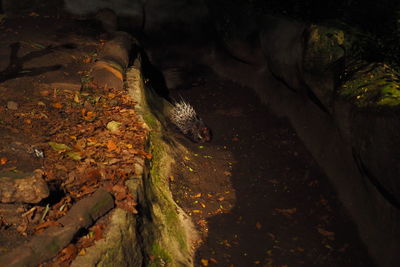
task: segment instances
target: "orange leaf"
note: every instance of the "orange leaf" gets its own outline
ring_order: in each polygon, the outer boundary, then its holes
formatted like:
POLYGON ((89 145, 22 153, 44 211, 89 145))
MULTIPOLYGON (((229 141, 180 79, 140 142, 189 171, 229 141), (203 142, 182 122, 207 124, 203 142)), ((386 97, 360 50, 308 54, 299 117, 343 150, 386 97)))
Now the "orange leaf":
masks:
POLYGON ((83 59, 83 63, 87 64, 91 62, 92 60, 92 58, 90 57, 86 57, 83 59))
POLYGON ((113 150, 117 149, 117 146, 113 140, 108 140, 107 145, 108 150, 111 151, 115 151, 113 150))
POLYGON ((47 90, 42 90, 41 92, 40 90, 40 95, 44 97, 45 97, 49 96, 50 92, 47 90))
POLYGON ((83 116, 86 121, 93 121, 95 119, 96 115, 96 113, 94 112, 88 111, 90 112, 88 112, 84 115, 83 116))
POLYGON ((8 162, 8 158, 6 157, 1 157, 0 160, 0 165, 4 165, 8 162))
POLYGON ((61 109, 62 108, 62 104, 60 103, 54 103, 53 106, 54 108, 61 109))

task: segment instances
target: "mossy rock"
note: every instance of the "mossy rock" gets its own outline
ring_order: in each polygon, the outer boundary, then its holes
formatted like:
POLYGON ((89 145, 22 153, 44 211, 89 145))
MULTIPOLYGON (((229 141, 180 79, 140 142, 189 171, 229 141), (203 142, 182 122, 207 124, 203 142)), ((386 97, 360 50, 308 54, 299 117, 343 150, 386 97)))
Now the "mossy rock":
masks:
POLYGON ((346 53, 346 48, 350 48, 352 43, 348 35, 342 30, 336 28, 323 26, 311 25, 309 28, 308 40, 307 41, 304 59, 304 66, 305 70, 311 73, 322 73, 329 69, 334 64, 344 57, 346 53))
POLYGON ((345 74, 351 74, 338 90, 339 95, 350 100, 358 107, 392 107, 399 106, 400 102, 400 86, 398 74, 391 68, 387 65, 382 63, 369 63, 359 62, 347 67, 345 74))

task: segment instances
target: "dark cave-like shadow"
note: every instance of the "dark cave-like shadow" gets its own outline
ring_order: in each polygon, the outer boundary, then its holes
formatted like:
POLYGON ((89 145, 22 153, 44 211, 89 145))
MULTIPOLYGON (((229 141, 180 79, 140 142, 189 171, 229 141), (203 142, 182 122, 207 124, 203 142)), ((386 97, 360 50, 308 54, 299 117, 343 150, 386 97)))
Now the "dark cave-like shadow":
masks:
POLYGON ((60 49, 71 48, 71 44, 67 44, 59 46, 48 46, 43 49, 36 51, 31 52, 21 57, 18 57, 18 52, 22 46, 19 42, 15 42, 10 45, 10 50, 9 64, 4 70, 0 71, 0 83, 8 80, 17 78, 21 77, 32 76, 36 76, 47 72, 54 71, 61 69, 63 66, 58 64, 49 66, 32 68, 24 68, 24 63, 25 63, 33 59, 41 57, 49 54, 55 51, 60 49))

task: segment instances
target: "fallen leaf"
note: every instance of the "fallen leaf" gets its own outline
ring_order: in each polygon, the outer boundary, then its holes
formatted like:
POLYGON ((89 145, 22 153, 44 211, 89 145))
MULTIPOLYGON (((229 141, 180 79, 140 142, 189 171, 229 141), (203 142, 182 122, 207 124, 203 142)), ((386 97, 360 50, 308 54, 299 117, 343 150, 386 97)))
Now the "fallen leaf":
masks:
POLYGON ((60 153, 68 151, 72 150, 71 149, 70 147, 66 145, 61 143, 49 142, 48 143, 54 150, 59 152, 60 153))
POLYGON ((64 106, 60 103, 54 103, 52 106, 55 108, 60 109, 64 106))
POLYGON ((83 118, 87 121, 93 121, 96 117, 97 114, 94 112, 88 111, 87 113, 83 115, 83 118))
POLYGON ((41 92, 40 90, 40 95, 44 97, 45 97, 49 96, 50 92, 47 90, 42 90, 41 92))
POLYGON ((92 58, 90 57, 86 57, 83 59, 83 63, 87 64, 91 62, 92 60, 92 58))
POLYGON ((0 165, 4 165, 7 164, 8 160, 8 158, 6 157, 1 157, 0 160, 0 165))
POLYGON ((92 230, 94 233, 94 237, 96 241, 100 240, 103 236, 104 229, 104 225, 102 224, 95 224, 97 225, 93 226, 92 230))
MULTIPOLYGON (((31 12, 29 15, 29 16, 34 17, 38 17, 39 15, 39 14, 35 12, 31 12)), ((42 50, 43 49, 46 47, 42 46, 42 50)))
POLYGON ((74 97, 74 102, 76 103, 80 103, 80 98, 78 94, 75 94, 74 97))
POLYGON ((108 121, 106 128, 112 132, 117 132, 119 131, 119 127, 120 127, 122 123, 120 122, 114 121, 110 121, 109 123, 108 121))
POLYGON ((107 145, 107 147, 109 151, 113 151, 117 149, 117 146, 113 140, 108 140, 107 145))
POLYGON ((76 256, 77 252, 78 252, 76 246, 73 244, 69 244, 67 247, 62 250, 61 251, 62 256, 59 257, 59 261, 63 262, 68 261, 72 259, 76 256))
POLYGON ((47 221, 45 222, 35 226, 35 231, 39 231, 39 230, 47 228, 51 226, 62 226, 62 224, 58 222, 54 221, 47 221))
POLYGON ((80 154, 81 153, 75 152, 68 152, 67 155, 69 157, 73 159, 73 160, 80 161, 82 158, 80 154))
POLYGON ((86 249, 83 249, 79 251, 79 255, 82 256, 86 255, 86 249))
POLYGON ((260 222, 257 222, 255 226, 257 227, 255 228, 259 230, 263 227, 262 226, 260 222))
POLYGON ((335 233, 333 232, 328 231, 322 228, 319 228, 318 226, 317 230, 320 234, 326 237, 331 240, 334 240, 335 238, 335 233))
POLYGON ((201 259, 201 264, 204 266, 208 266, 209 264, 209 260, 205 259, 201 259))
POLYGON ((277 209, 277 208, 274 210, 281 214, 286 215, 292 215, 297 212, 297 208, 285 209, 277 209))
POLYGON ((209 261, 215 264, 219 263, 218 262, 216 259, 212 258, 210 258, 209 261))

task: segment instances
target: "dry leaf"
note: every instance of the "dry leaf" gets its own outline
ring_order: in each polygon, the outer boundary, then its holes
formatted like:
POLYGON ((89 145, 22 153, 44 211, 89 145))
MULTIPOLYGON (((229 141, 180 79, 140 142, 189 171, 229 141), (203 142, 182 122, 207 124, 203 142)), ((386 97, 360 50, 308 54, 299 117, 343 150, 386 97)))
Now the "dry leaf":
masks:
POLYGON ((41 92, 40 90, 40 95, 43 96, 49 96, 50 94, 51 93, 47 90, 42 90, 41 92))
POLYGON ((55 108, 60 109, 64 106, 60 103, 54 103, 52 106, 55 108))
POLYGON ((322 228, 320 228, 318 227, 317 229, 320 234, 326 237, 331 240, 334 240, 335 238, 335 233, 333 232, 328 231, 322 228))
POLYGON ((8 158, 6 157, 1 157, 0 160, 0 165, 4 165, 8 162, 8 158))
POLYGON ((293 208, 289 209, 276 209, 274 210, 281 214, 286 215, 292 215, 297 212, 297 208, 293 208))
POLYGON ((47 221, 45 222, 35 226, 35 231, 39 231, 39 230, 47 228, 51 226, 62 226, 62 224, 58 222, 54 221, 47 221))
POLYGON ((117 149, 117 146, 113 140, 108 140, 107 145, 108 151, 113 151, 117 149))
POLYGON ((209 264, 209 260, 205 259, 201 259, 201 264, 204 266, 208 266, 209 264))

